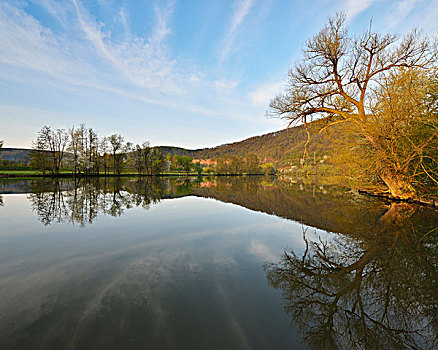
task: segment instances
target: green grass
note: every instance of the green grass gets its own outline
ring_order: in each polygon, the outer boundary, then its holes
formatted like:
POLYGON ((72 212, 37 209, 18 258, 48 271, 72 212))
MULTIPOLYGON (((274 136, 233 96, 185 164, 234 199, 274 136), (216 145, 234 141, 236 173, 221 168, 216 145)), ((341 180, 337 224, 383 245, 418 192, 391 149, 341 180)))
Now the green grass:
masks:
MULTIPOLYGON (((22 176, 27 175, 29 176, 42 175, 42 171, 32 170, 0 170, 0 175, 2 174, 13 175, 20 175, 22 176)), ((168 171, 170 172, 165 172, 164 175, 186 176, 186 172, 182 172, 168 171)), ((137 172, 133 171, 125 171, 127 172, 122 172, 121 175, 138 175, 137 172)), ((73 174, 73 172, 68 170, 63 170, 65 171, 60 171, 60 174, 64 174, 69 175, 73 174)), ((189 175, 194 176, 192 175, 197 175, 199 174, 193 172, 189 172, 189 175)), ((113 172, 107 172, 107 175, 114 175, 113 172)), ((102 171, 99 174, 103 176, 106 174, 102 171)), ((46 173, 46 175, 50 175, 50 173, 46 173)), ((204 175, 208 175, 205 173, 201 174, 204 175)))
POLYGON ((18 175, 39 175, 43 174, 39 171, 31 170, 0 170, 0 174, 18 175))

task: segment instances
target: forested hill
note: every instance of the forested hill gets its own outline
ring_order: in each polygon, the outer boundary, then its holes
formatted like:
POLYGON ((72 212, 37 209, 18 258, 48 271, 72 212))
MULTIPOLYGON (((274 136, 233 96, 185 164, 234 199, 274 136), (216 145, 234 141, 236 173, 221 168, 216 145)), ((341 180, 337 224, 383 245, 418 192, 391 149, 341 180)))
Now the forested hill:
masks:
MULTIPOLYGON (((211 148, 207 148, 195 150, 190 150, 182 148, 169 146, 161 146, 159 147, 163 154, 169 154, 183 156, 188 156, 199 159, 215 159, 223 157, 225 158, 233 156, 244 157, 250 153, 256 154, 261 161, 272 161, 280 164, 290 160, 296 160, 302 157, 304 148, 307 138, 306 129, 302 126, 285 129, 259 136, 255 136, 242 141, 226 144, 211 148)), ((325 154, 329 154, 332 146, 327 139, 322 137, 316 133, 312 131, 311 141, 308 146, 308 152, 310 156, 322 156, 325 154)))
MULTIPOLYGON (((282 164, 290 160, 296 160, 302 157, 305 143, 307 139, 307 135, 303 125, 291 128, 285 129, 259 136, 255 136, 238 142, 223 145, 211 148, 193 150, 172 146, 160 146, 158 147, 165 156, 169 153, 173 155, 188 156, 199 159, 215 159, 223 157, 225 158, 233 156, 244 157, 250 153, 256 154, 261 161, 270 161, 278 164, 282 164)), ((332 147, 327 139, 323 138, 315 132, 312 132, 311 142, 308 146, 308 152, 311 157, 315 155, 318 157, 329 154, 332 147)), ((31 149, 3 148, 0 152, 0 158, 26 164, 29 162, 31 149)))
MULTIPOLYGON (((232 156, 245 157, 245 155, 251 153, 256 154, 261 161, 273 161, 276 163, 283 163, 289 160, 296 160, 302 157, 304 148, 307 138, 307 134, 304 126, 298 126, 259 136, 255 136, 242 141, 223 145, 216 147, 193 151, 190 155, 195 158, 211 158, 228 157, 232 156)), ((330 154, 332 146, 327 138, 325 138, 315 132, 311 132, 311 141, 308 146, 308 152, 310 156, 322 156, 326 154, 330 154)))
POLYGON ((159 148, 161 152, 165 155, 170 154, 173 156, 176 155, 183 156, 187 156, 194 157, 194 155, 198 152, 202 151, 202 149, 196 150, 191 150, 179 147, 169 146, 160 146, 156 147, 159 148))
POLYGON ((2 159, 19 163, 25 164, 29 163, 30 159, 31 149, 11 148, 4 148, 0 149, 0 159, 2 159))

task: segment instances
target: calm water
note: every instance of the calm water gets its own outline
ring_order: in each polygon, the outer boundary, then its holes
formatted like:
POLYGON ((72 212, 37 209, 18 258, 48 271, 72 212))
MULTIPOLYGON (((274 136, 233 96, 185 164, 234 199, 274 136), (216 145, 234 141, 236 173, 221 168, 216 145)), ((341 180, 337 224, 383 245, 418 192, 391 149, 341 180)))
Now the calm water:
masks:
POLYGON ((438 213, 427 208, 398 203, 391 204, 352 194, 344 190, 292 182, 273 178, 220 178, 198 180, 170 179, 97 178, 90 180, 8 180, 0 183, 0 349, 245 349, 406 348, 433 349, 438 347, 438 213))

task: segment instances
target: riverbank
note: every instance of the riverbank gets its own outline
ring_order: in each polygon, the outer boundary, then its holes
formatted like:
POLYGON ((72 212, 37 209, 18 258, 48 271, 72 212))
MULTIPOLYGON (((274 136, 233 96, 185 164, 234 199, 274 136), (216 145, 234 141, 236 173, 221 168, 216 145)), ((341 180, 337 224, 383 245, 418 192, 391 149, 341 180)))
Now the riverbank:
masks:
MULTIPOLYGON (((69 172, 62 172, 58 174, 43 174, 37 171, 0 171, 0 179, 15 179, 52 178, 89 178, 106 177, 110 178, 125 177, 175 177, 182 178, 193 177, 223 177, 230 176, 234 177, 249 176, 263 176, 271 174, 229 174, 193 173, 170 172, 159 174, 140 174, 132 172, 117 174, 110 173, 92 174, 76 174, 69 172)), ((403 202, 438 208, 438 198, 426 199, 428 198, 403 199, 394 197, 384 192, 377 192, 350 186, 343 181, 339 184, 339 176, 336 177, 336 181, 334 181, 334 176, 325 177, 320 175, 308 173, 300 176, 283 175, 279 176, 284 179, 288 179, 293 182, 298 181, 308 180, 307 182, 319 185, 340 186, 340 185, 358 193, 387 200, 393 202, 403 202)))
POLYGON ((241 173, 235 174, 222 174, 202 173, 200 174, 192 172, 188 173, 180 172, 169 172, 158 174, 140 174, 132 172, 126 173, 117 174, 111 173, 89 174, 76 174, 69 172, 62 172, 58 174, 43 174, 37 171, 0 171, 0 179, 5 178, 76 178, 103 177, 173 177, 196 177, 219 176, 256 176, 273 175, 264 173, 250 174, 241 173))

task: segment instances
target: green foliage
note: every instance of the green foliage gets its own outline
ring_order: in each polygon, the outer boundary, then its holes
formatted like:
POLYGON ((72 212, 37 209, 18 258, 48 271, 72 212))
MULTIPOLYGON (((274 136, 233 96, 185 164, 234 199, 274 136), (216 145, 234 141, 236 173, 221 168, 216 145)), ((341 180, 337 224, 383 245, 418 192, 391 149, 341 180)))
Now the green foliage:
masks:
POLYGON ((153 148, 151 157, 152 165, 152 174, 154 175, 158 175, 169 169, 169 164, 168 162, 162 153, 158 148, 153 148))
POLYGON ((193 166, 193 170, 199 175, 201 175, 203 171, 204 170, 202 166, 197 162, 198 163, 194 163, 193 166))
POLYGON ((32 169, 37 170, 44 174, 48 171, 50 170, 50 166, 49 157, 45 152, 39 151, 34 151, 31 153, 30 166, 32 169))
POLYGON ((193 164, 192 162, 193 160, 194 159, 188 156, 180 156, 176 155, 175 157, 177 165, 179 166, 179 168, 183 170, 188 176, 188 174, 191 170, 193 168, 193 164))
POLYGON ((208 166, 204 168, 204 172, 208 174, 212 174, 216 171, 211 167, 208 166))

